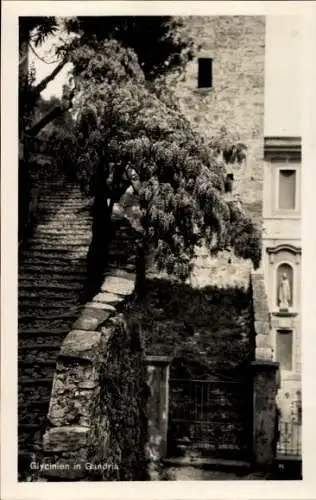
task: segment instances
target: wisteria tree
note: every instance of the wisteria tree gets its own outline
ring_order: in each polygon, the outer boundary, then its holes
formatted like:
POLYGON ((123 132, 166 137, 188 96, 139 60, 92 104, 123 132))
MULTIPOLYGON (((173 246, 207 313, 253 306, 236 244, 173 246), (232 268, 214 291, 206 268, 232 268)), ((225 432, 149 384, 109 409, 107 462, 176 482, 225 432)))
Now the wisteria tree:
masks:
POLYGON ((111 233, 111 220, 114 204, 119 201, 128 189, 133 191, 140 237, 137 260, 137 280, 136 291, 140 297, 145 291, 146 255, 152 255, 159 268, 185 279, 190 272, 196 246, 206 243, 212 253, 228 247, 233 249, 238 256, 252 259, 256 267, 260 262, 260 238, 258 229, 244 211, 239 203, 225 201, 224 184, 227 164, 243 161, 246 147, 242 144, 231 142, 223 131, 211 143, 196 133, 189 122, 181 113, 174 98, 162 81, 148 82, 133 49, 124 46, 114 39, 83 45, 73 52, 75 96, 73 107, 77 115, 79 155, 78 166, 86 187, 95 200, 93 239, 90 251, 91 272, 100 275, 104 265, 102 261, 111 233))
POLYGON ((174 97, 165 84, 164 75, 171 71, 181 70, 194 51, 194 44, 181 29, 177 30, 173 18, 75 18, 66 21, 67 30, 77 35, 60 49, 59 56, 73 63, 72 77, 69 83, 74 124, 76 167, 83 189, 94 197, 93 237, 88 256, 89 280, 97 287, 106 263, 106 252, 111 236, 113 207, 129 189, 133 194, 134 211, 139 233, 139 242, 137 260, 137 292, 140 297, 145 291, 146 255, 152 255, 160 270, 164 269, 184 280, 189 275, 196 246, 206 243, 212 253, 230 247, 240 257, 251 258, 256 267, 260 262, 260 233, 239 202, 226 201, 224 185, 227 164, 243 161, 246 147, 231 139, 222 131, 210 142, 194 131, 190 123, 182 114, 174 97))

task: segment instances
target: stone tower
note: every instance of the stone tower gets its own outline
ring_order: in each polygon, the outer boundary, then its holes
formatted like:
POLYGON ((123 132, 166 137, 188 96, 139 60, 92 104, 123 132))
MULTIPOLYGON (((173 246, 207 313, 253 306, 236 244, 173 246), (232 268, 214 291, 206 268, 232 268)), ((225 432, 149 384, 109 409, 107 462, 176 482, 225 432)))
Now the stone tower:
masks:
POLYGON ((248 147, 247 161, 235 173, 234 191, 238 192, 251 211, 261 218, 262 208, 264 132, 264 72, 265 50, 265 18, 260 16, 219 16, 209 17, 194 16, 185 18, 186 26, 199 45, 197 56, 187 67, 185 72, 175 85, 176 94, 180 99, 182 110, 198 130, 210 137, 214 135, 223 127, 233 134, 238 134, 240 138, 248 147), (206 74, 203 83, 201 73, 207 73, 207 63, 211 74, 208 83, 206 74))
MULTIPOLYGON (((195 128, 208 137, 216 135, 223 127, 247 146, 247 157, 243 164, 232 169, 234 181, 232 195, 239 196, 243 203, 260 224, 262 219, 264 138, 264 77, 265 55, 265 16, 191 16, 184 17, 185 27, 198 45, 196 56, 187 66, 185 72, 179 77, 170 77, 170 83, 179 99, 182 110, 195 128)), ((248 280, 250 266, 233 258, 208 259, 206 251, 197 261, 197 266, 204 269, 198 272, 200 285, 208 284, 212 274, 212 282, 220 285, 237 283, 241 280, 248 280), (231 265, 227 266, 228 259, 231 265)))

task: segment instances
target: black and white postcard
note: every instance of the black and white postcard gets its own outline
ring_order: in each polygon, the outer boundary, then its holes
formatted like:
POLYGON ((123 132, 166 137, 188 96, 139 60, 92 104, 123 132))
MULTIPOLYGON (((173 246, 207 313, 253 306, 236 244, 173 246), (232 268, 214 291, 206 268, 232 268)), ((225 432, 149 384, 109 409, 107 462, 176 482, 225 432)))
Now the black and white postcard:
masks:
POLYGON ((311 475, 315 432, 310 427, 314 407, 311 353, 315 350, 305 315, 313 314, 313 275, 316 280, 311 249, 313 214, 303 206, 312 199, 312 137, 316 39, 315 3, 249 2, 4 2, 2 21, 2 142, 6 156, 2 158, 3 276, 2 296, 3 356, 2 427, 4 499, 37 498, 56 494, 69 498, 143 498, 154 496, 165 498, 315 498, 311 475))

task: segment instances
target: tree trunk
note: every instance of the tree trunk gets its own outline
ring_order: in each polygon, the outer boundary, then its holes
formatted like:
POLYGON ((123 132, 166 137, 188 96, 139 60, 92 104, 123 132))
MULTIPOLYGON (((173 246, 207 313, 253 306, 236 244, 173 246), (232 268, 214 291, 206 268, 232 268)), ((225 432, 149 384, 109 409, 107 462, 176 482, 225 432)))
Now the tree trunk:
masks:
POLYGON ((109 245, 113 236, 112 223, 112 209, 108 204, 107 200, 104 196, 98 195, 94 198, 93 212, 92 239, 89 248, 87 258, 87 281, 84 300, 90 300, 100 289, 108 261, 109 245))
POLYGON ((147 248, 146 243, 143 239, 137 246, 136 263, 136 271, 135 292, 137 297, 140 301, 145 297, 146 293, 146 262, 147 248))

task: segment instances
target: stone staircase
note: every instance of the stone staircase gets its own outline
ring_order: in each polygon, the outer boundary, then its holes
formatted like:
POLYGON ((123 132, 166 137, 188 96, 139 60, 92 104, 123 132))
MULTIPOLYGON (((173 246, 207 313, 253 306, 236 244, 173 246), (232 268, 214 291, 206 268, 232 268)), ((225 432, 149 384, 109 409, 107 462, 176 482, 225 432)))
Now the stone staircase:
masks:
MULTIPOLYGON (((18 401, 19 423, 18 429, 19 455, 19 471, 25 470, 30 459, 34 460, 42 448, 42 436, 47 424, 48 407, 57 357, 62 341, 71 329, 83 306, 82 298, 86 277, 86 257, 91 237, 91 199, 84 198, 77 186, 60 178, 54 180, 50 179, 41 190, 38 223, 36 228, 24 247, 20 249, 19 262, 18 295, 18 401)), ((117 234, 110 247, 110 266, 133 269, 133 237, 128 224, 118 218, 115 222, 117 234)))

